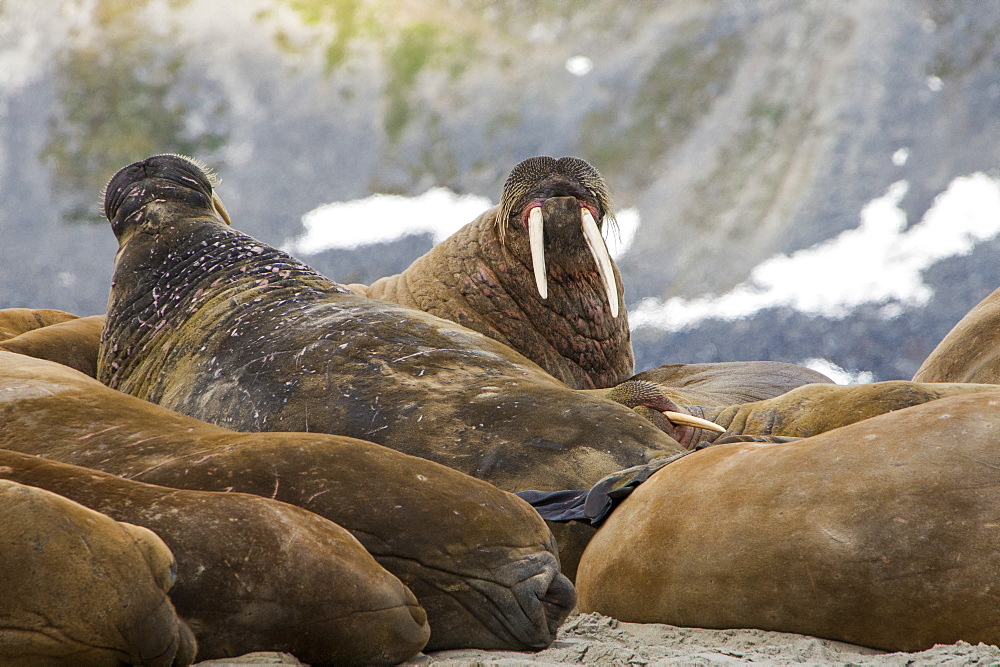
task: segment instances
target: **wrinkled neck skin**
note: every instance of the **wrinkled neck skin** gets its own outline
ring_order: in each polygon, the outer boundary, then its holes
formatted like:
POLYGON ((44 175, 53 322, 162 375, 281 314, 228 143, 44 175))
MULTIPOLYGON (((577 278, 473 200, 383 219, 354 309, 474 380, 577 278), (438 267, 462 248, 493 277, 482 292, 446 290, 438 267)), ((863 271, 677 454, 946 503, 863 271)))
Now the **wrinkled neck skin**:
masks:
MULTIPOLYGON (((483 257, 510 264, 511 270, 497 272, 504 291, 515 296, 524 318, 519 322, 501 318, 497 324, 509 330, 508 336, 515 344, 526 325, 540 339, 539 344, 552 348, 563 361, 556 376, 572 387, 582 389, 610 387, 630 377, 634 371, 627 315, 623 307, 616 318, 611 315, 602 278, 581 233, 579 206, 561 207, 550 200, 545 205, 545 250, 548 296, 542 300, 532 277, 532 263, 526 228, 520 224, 508 226, 501 245, 497 227, 493 224, 484 231, 483 257)), ((614 266, 619 302, 624 303, 620 275, 614 266)))
POLYGON ((168 319, 179 313, 189 315, 214 299, 230 300, 235 317, 242 304, 260 300, 259 293, 289 286, 288 277, 296 276, 295 293, 306 298, 310 279, 322 284, 327 294, 331 289, 330 283, 306 265, 266 245, 247 245, 245 236, 217 220, 210 211, 189 211, 185 205, 155 201, 130 214, 134 222, 121 233, 98 363, 98 379, 107 386, 157 402, 161 396, 156 389, 142 390, 143 386, 152 382, 169 357, 170 348, 161 349, 165 354, 147 355, 139 353, 156 347, 159 332, 167 327, 168 319), (235 288, 232 294, 217 288, 227 277, 225 267, 233 267, 233 276, 245 282, 255 279, 255 289, 235 288), (155 368, 146 367, 143 373, 134 373, 131 364, 149 358, 160 360, 155 368))
POLYGON ((546 218, 547 299, 542 299, 535 284, 526 229, 508 227, 502 242, 494 208, 488 211, 419 260, 410 268, 434 274, 438 284, 445 283, 451 295, 445 299, 421 293, 421 283, 401 275, 418 308, 460 323, 512 347, 572 388, 589 389, 612 386, 633 375, 633 359, 627 317, 623 308, 616 319, 611 316, 602 279, 580 233, 579 207, 567 224, 560 224, 558 211, 546 218))

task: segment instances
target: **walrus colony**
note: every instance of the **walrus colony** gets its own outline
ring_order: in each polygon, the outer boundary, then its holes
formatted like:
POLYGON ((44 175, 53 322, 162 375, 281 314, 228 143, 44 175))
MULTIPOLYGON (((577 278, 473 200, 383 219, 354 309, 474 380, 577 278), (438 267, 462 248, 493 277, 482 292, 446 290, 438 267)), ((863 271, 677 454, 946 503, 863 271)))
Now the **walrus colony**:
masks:
MULTIPOLYGON (((199 171, 202 176, 202 179, 197 178, 197 174, 180 175, 179 179, 183 184, 179 189, 177 180, 178 176, 185 169, 180 169, 174 173, 175 179, 174 183, 170 183, 170 177, 163 169, 166 165, 161 164, 159 173, 157 175, 157 165, 149 163, 158 161, 158 157, 146 162, 141 170, 142 176, 138 178, 133 177, 131 181, 126 183, 126 187, 141 182, 147 179, 146 172, 148 167, 153 167, 149 170, 152 180, 157 182, 153 184, 145 183, 141 189, 141 194, 138 198, 139 202, 132 202, 133 206, 129 214, 135 217, 132 223, 142 222, 142 218, 146 216, 142 211, 135 215, 144 205, 150 203, 148 200, 152 198, 153 194, 163 194, 163 191, 177 195, 181 195, 172 200, 176 208, 182 211, 182 215, 176 216, 177 210, 174 211, 175 219, 170 218, 169 212, 165 213, 153 205, 152 210, 154 220, 151 230, 157 235, 161 232, 173 227, 177 221, 187 222, 196 221, 201 218, 202 222, 207 222, 211 223, 212 218, 216 218, 220 221, 224 221, 228 224, 228 216, 218 204, 213 205, 211 202, 216 198, 209 187, 205 188, 206 183, 199 181, 208 181, 204 177, 204 173, 199 171), (186 188, 191 189, 191 184, 201 186, 193 190, 202 190, 197 196, 185 195, 182 191, 186 188), (157 191, 157 187, 162 188, 162 191, 157 191), (147 201, 143 202, 143 196, 145 196, 147 201)), ((221 258, 218 253, 213 257, 211 251, 198 258, 197 253, 192 253, 193 256, 186 257, 176 256, 161 257, 161 259, 172 259, 175 264, 167 266, 168 270, 162 271, 159 275, 160 278, 165 278, 167 283, 172 283, 174 287, 178 286, 178 277, 184 279, 189 277, 198 278, 200 287, 194 290, 190 290, 187 294, 172 294, 157 302, 154 289, 154 296, 153 300, 156 306, 153 310, 153 314, 159 315, 161 319, 156 320, 150 325, 148 321, 141 323, 143 327, 149 326, 152 330, 140 328, 139 334, 139 341, 144 343, 139 349, 140 352, 146 349, 145 342, 142 338, 158 333, 162 329, 168 325, 162 319, 166 315, 177 317, 173 314, 177 312, 175 308, 168 308, 167 306, 179 306, 171 301, 187 301, 182 305, 190 307, 205 301, 199 297, 204 296, 204 287, 218 288, 219 284, 219 280, 223 276, 217 276, 215 281, 205 282, 206 273, 211 275, 212 271, 196 271, 192 273, 185 274, 186 269, 184 265, 189 262, 193 262, 196 267, 200 266, 203 259, 213 266, 204 268, 210 268, 217 272, 222 267, 222 263, 218 261, 225 258, 224 252, 221 258), (179 268, 180 272, 175 271, 173 276, 170 275, 171 268, 175 270, 179 268)), ((253 244, 248 247, 237 248, 235 257, 231 254, 229 259, 236 259, 241 260, 246 258, 242 251, 250 251, 250 259, 253 259, 253 255, 266 255, 262 258, 266 262, 271 262, 271 265, 263 268, 267 268, 271 274, 278 274, 278 279, 286 279, 295 274, 296 278, 307 284, 302 286, 312 287, 314 292, 317 286, 312 280, 315 275, 305 267, 290 258, 275 255, 276 251, 268 248, 249 239, 249 242, 253 244), (289 264, 293 270, 289 271, 289 264)), ((257 287, 269 286, 273 285, 273 289, 280 289, 289 285, 281 285, 279 280, 272 282, 271 280, 272 276, 265 272, 260 270, 262 267, 258 264, 251 262, 250 265, 240 265, 240 273, 245 273, 249 272, 254 275, 254 280, 249 283, 244 283, 244 287, 250 288, 257 287)), ((259 290, 250 294, 250 299, 242 304, 245 305, 252 303, 262 304, 260 308, 272 311, 277 302, 280 302, 282 296, 287 296, 287 292, 284 294, 278 292, 277 299, 267 299, 263 298, 268 292, 259 290)), ((730 416, 733 416, 732 422, 732 426, 737 430, 747 423, 753 423, 752 419, 748 421, 739 419, 740 408, 730 408, 729 409, 730 416)), ((127 236, 131 234, 123 229, 120 221, 112 220, 120 241, 124 252, 125 248, 125 240, 122 235, 127 236)), ((601 466, 587 466, 585 471, 576 470, 576 478, 592 477, 595 470, 600 469, 601 466)), ((337 286, 327 281, 325 285, 319 285, 331 294, 343 294, 337 286)), ((773 395, 777 393, 780 394, 783 389, 775 390, 772 388, 765 390, 764 394, 753 395, 750 397, 765 397, 773 395)), ((226 292, 223 290, 217 290, 221 293, 224 293, 224 298, 233 298, 233 303, 239 305, 241 302, 233 297, 240 292, 226 292)), ((772 423, 775 412, 773 409, 768 409, 763 412, 767 416, 766 423, 772 423)), ((739 394, 741 389, 732 387, 732 381, 727 384, 730 385, 724 393, 728 395, 734 393, 739 394)), ((261 359, 261 361, 272 361, 284 354, 280 351, 276 352, 271 352, 270 358, 261 359)), ((160 340, 166 344, 162 351, 166 353, 170 352, 175 343, 168 340, 166 341, 160 340)), ((913 399, 914 403, 923 400, 928 400, 934 397, 929 394, 919 396, 913 399)), ((201 248, 207 248, 210 244, 206 241, 211 235, 201 237, 201 248)), ((665 383, 660 385, 660 388, 670 392, 669 380, 665 383)), ((891 394, 898 394, 900 390, 896 387, 890 387, 888 393, 891 394)), ((754 414, 754 409, 742 409, 743 415, 750 414, 754 414)), ((778 369, 778 375, 784 374, 786 379, 788 369, 778 369)), ((753 388, 755 392, 760 386, 759 378, 756 382, 751 382, 751 385, 759 385, 753 388)), ((791 386, 796 386, 801 383, 801 378, 797 377, 791 386)), ((666 375, 671 376, 676 376, 675 369, 671 369, 666 375)), ((231 331, 236 332, 238 338, 240 333, 239 327, 234 327, 231 331)), ((117 203, 120 208, 122 201, 122 197, 119 189, 119 200, 117 203)), ((215 243, 212 249, 217 251, 221 247, 215 243)), ((167 197, 167 208, 170 207, 171 198, 167 197)), ((132 343, 128 343, 131 352, 136 341, 132 343)), ((799 371, 792 369, 792 375, 799 375, 799 371)), ((420 349, 418 356, 422 356, 427 353, 420 349)), ((112 194, 112 188, 109 187, 109 199, 112 194)), ((259 327, 258 330, 262 331, 266 330, 266 327, 259 327)), ((657 380, 663 380, 663 375, 655 378, 657 380)), ((159 161, 171 162, 172 158, 169 160, 165 159, 159 161)), ((116 288, 119 276, 116 273, 116 288)), ((440 373, 441 369, 437 368, 432 369, 440 373)), ((305 428, 309 429, 309 424, 307 420, 305 428)), ((135 290, 130 293, 136 295, 138 290, 135 290)), ((211 298, 219 295, 217 294, 210 294, 211 298)), ((812 390, 808 386, 803 391, 812 390)), ((268 324, 273 323, 273 320, 268 320, 268 324)), ((519 361, 523 367, 523 359, 519 361)), ((525 371, 524 375, 532 375, 525 371)), ((119 253, 119 259, 120 259, 123 253, 119 253)), ((155 268, 150 265, 145 268, 155 268)), ((481 355, 483 350, 477 350, 481 355)), ((187 280, 180 280, 181 284, 187 280)), ((156 281, 154 281, 154 287, 156 287, 156 281)), ((114 300, 114 292, 111 299, 114 300)), ((202 347, 201 352, 206 351, 202 347)), ((724 382, 721 384, 725 385, 728 383, 724 382)), ((196 226, 189 229, 196 229, 196 226)), ((144 231, 151 231, 148 228, 144 231)), ((550 488, 554 485, 547 485, 550 488)), ((374 319, 378 322, 378 317, 374 319)), ((804 381, 809 381, 807 377, 804 381)), ((578 395, 577 400, 581 400, 578 395)), ((654 441, 657 436, 653 436, 654 441)), ((166 169, 167 173, 171 170, 166 169)), ((115 348, 114 352, 119 351, 115 348)), ((720 404, 725 402, 723 399, 720 404)), ((120 172, 119 177, 123 175, 120 172)), ((244 240, 248 237, 242 237, 244 240)), ((343 346, 338 349, 344 349, 343 346)), ((427 369, 421 369, 423 372, 427 369)), ((703 372, 705 369, 699 369, 703 372)), ((333 301, 337 300, 336 296, 333 301)), ((134 190, 131 194, 135 194, 134 190)), ((353 306, 357 304, 349 304, 353 306)), ((241 323, 237 320, 237 324, 241 323)), ((127 340, 126 336, 123 340, 127 340)), ((453 352, 456 350, 448 350, 453 352)), ((746 372, 745 368, 742 372, 746 372)), ((682 371, 681 375, 685 375, 682 371)), ((781 385, 780 381, 777 385, 781 385)))

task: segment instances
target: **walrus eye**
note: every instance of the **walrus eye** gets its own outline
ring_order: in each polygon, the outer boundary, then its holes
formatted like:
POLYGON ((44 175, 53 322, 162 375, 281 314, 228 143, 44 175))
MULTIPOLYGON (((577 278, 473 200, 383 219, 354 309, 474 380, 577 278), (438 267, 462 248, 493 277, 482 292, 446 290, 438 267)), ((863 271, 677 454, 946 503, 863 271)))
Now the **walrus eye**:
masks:
POLYGON ((212 198, 212 204, 213 208, 222 221, 231 226, 231 220, 227 210, 219 196, 213 191, 212 198))

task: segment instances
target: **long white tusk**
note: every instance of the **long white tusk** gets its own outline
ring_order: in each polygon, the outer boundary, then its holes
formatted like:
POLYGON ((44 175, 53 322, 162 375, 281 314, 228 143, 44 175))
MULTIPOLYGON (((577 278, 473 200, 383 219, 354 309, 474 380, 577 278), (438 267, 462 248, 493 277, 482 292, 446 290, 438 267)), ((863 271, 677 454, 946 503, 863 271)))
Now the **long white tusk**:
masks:
POLYGON ((530 210, 528 218, 528 226, 529 240, 534 276, 538 292, 542 299, 547 299, 547 282, 544 250, 543 217, 541 207, 537 206, 530 210))
POLYGON ((212 202, 214 210, 227 225, 231 225, 231 221, 228 213, 221 199, 214 191, 212 194, 212 202))
POLYGON ((612 316, 617 318, 619 311, 619 304, 616 283, 612 261, 608 252, 603 238, 591 212, 588 208, 582 207, 581 220, 584 237, 597 266, 604 283, 612 316))
POLYGON ((663 411, 662 414, 672 423, 700 428, 721 433, 725 433, 726 429, 710 421, 690 415, 673 411, 663 411))

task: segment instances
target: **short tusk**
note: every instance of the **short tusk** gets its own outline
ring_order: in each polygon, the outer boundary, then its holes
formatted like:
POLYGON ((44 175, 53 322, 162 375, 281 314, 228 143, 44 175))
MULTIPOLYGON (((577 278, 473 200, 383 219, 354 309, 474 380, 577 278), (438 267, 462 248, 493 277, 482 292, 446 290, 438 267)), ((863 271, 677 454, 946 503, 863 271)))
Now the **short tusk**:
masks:
POLYGON ((597 265, 599 272, 604 283, 611 313, 613 317, 617 317, 619 312, 619 305, 616 280, 615 280, 613 264, 600 231, 592 214, 588 208, 582 207, 581 220, 584 237, 597 265))
POLYGON ((725 433, 726 429, 719 425, 704 419, 690 415, 674 411, 663 411, 662 414, 670 421, 675 424, 690 426, 709 430, 720 433, 725 433))
POLYGON ((547 282, 544 249, 543 218, 541 207, 537 206, 530 210, 528 218, 528 226, 529 240, 534 276, 538 292, 542 299, 547 299, 547 282))
POLYGON ((221 199, 214 191, 212 194, 212 204, 215 211, 227 225, 231 225, 231 220, 227 211, 221 199))

